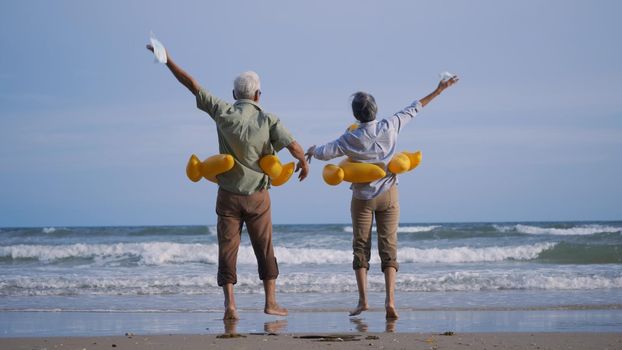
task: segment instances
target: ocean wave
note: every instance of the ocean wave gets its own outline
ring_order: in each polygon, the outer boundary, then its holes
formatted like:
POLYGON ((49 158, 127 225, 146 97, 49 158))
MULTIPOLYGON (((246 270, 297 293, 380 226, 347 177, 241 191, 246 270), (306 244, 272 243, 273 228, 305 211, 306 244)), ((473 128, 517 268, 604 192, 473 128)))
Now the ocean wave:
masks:
MULTIPOLYGON (((514 272, 510 274, 501 272, 493 273, 462 271, 433 276, 408 275, 398 276, 397 284, 401 285, 400 290, 407 291, 475 291, 498 290, 588 290, 618 288, 622 288, 622 276, 611 276, 594 274, 580 275, 565 273, 534 271, 514 272)), ((375 282, 379 287, 383 281, 379 280, 375 282)))
POLYGON ((40 227, 0 229, 0 233, 8 235, 12 237, 30 238, 77 237, 87 238, 116 236, 127 237, 160 236, 198 236, 208 234, 216 235, 216 226, 131 226, 109 227, 56 227, 52 226, 46 227, 40 227))
POLYGON ((543 252, 538 256, 538 260, 549 263, 564 264, 618 264, 622 263, 622 245, 615 245, 611 244, 607 245, 597 244, 577 244, 562 242, 552 249, 543 252))
POLYGON ((554 247, 557 243, 536 243, 538 244, 528 245, 497 247, 499 246, 477 248, 467 247, 421 249, 406 247, 398 250, 398 260, 405 262, 428 263, 465 263, 488 262, 511 260, 532 260, 537 258, 541 253, 554 247))
POLYGON ((213 225, 207 227, 208 229, 209 234, 213 236, 217 236, 217 226, 213 225))
MULTIPOLYGON (((89 259, 99 264, 119 263, 120 260, 127 260, 126 264, 153 265, 190 263, 199 263, 216 264, 218 260, 218 244, 186 244, 166 242, 150 242, 148 243, 88 244, 54 245, 17 245, 0 247, 0 258, 16 260, 21 259, 34 259, 47 264, 69 259, 89 259)), ((461 263, 488 262, 510 260, 529 260, 537 258, 540 253, 554 247, 556 243, 540 243, 531 245, 475 248, 471 247, 435 248, 424 249, 405 247, 398 250, 398 257, 401 262, 428 263, 461 263)), ((275 253, 279 262, 286 264, 349 264, 352 260, 352 250, 308 248, 275 247, 275 253)), ((238 264, 256 264, 253 247, 242 245, 238 253, 238 264)), ((379 258, 375 251, 370 262, 378 264, 379 258)))
POLYGON ((0 247, 0 257, 16 259, 34 259, 46 263, 51 263, 59 260, 74 259, 92 259, 97 262, 108 262, 123 259, 136 259, 138 263, 149 265, 159 265, 167 263, 201 262, 215 264, 218 260, 218 247, 214 244, 209 245, 201 244, 184 244, 165 242, 150 242, 147 243, 87 244, 80 243, 67 245, 17 245, 0 247))
MULTIPOLYGON (((428 226, 399 226, 397 232, 400 233, 413 233, 428 232, 432 231, 437 228, 442 227, 438 225, 430 225, 428 226)), ((351 226, 347 226, 343 228, 344 232, 348 232, 352 233, 353 231, 353 227, 351 226)), ((376 226, 372 226, 372 231, 376 232, 377 230, 376 226)))
MULTIPOLYGON (((190 295, 220 294, 221 290, 217 283, 215 271, 198 276, 177 274, 151 276, 140 274, 128 276, 81 276, 73 274, 62 276, 52 276, 10 277, 0 281, 0 296, 41 296, 64 295, 167 295, 179 294, 190 295)), ((505 271, 466 271, 429 274, 421 273, 397 273, 396 289, 402 292, 442 292, 465 291, 526 290, 589 290, 622 288, 622 276, 603 273, 582 274, 541 270, 533 271, 514 271, 510 274, 505 271)), ((352 274, 336 273, 289 273, 280 275, 276 282, 279 293, 353 293, 357 291, 356 281, 352 274)), ((239 273, 235 292, 246 294, 258 294, 263 292, 263 284, 254 273, 239 273)), ((368 291, 373 292, 383 292, 385 284, 383 274, 369 274, 368 279, 368 291)))
POLYGON ((497 230, 504 233, 507 232, 515 232, 523 234, 538 235, 591 235, 603 233, 613 233, 622 232, 622 227, 618 227, 594 224, 588 225, 580 225, 566 228, 544 227, 521 224, 514 225, 493 225, 497 230))

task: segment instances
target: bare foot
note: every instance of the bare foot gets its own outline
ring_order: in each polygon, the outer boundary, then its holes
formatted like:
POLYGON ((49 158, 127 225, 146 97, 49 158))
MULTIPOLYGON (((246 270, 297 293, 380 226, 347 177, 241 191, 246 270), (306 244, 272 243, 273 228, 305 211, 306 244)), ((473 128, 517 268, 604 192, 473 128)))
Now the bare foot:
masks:
POLYGON ((229 308, 229 307, 225 309, 223 320, 238 320, 239 318, 238 314, 235 308, 229 308))
POLYGON ((267 314, 280 316, 284 316, 288 315, 288 311, 286 308, 280 307, 278 304, 274 303, 276 304, 266 305, 263 311, 267 314))
POLYGON ((387 305, 385 306, 386 312, 386 319, 389 320, 395 320, 399 318, 399 316, 396 309, 394 305, 387 305))
POLYGON ((368 304, 364 302, 359 302, 359 303, 356 308, 350 311, 349 316, 355 316, 360 314, 364 311, 368 310, 368 304))

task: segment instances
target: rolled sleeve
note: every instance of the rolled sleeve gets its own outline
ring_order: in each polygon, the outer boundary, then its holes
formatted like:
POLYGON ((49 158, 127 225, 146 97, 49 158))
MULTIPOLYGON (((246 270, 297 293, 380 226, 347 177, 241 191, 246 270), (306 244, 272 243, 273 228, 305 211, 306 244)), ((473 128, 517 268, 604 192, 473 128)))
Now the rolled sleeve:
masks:
POLYGON ((283 125, 278 118, 274 118, 274 123, 270 129, 270 141, 272 145, 276 152, 278 152, 282 149, 287 146, 294 141, 294 137, 283 125))
POLYGON ((391 117, 388 120, 392 127, 397 133, 401 132, 402 128, 418 114, 421 110, 423 108, 420 101, 416 100, 408 106, 396 113, 391 117))
POLYGON ((196 103, 198 108, 204 111, 208 114, 214 119, 224 110, 229 109, 230 104, 224 101, 213 95, 208 91, 202 88, 200 88, 196 96, 196 103))

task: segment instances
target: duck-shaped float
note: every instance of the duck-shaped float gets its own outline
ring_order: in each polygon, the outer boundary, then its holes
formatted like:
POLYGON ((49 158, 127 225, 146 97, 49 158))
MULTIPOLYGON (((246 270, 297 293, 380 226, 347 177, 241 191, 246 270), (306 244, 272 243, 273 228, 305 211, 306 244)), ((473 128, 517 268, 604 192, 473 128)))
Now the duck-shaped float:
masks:
MULTIPOLYGON (((209 157, 202 161, 194 154, 192 153, 186 167, 186 174, 189 179, 194 182, 198 182, 203 178, 212 182, 217 183, 216 176, 232 169, 235 164, 234 158, 228 154, 220 154, 209 157)), ((292 162, 282 165, 279 159, 276 155, 267 155, 260 159, 259 163, 261 170, 270 177, 272 185, 277 186, 282 185, 288 181, 294 172, 295 166, 294 162, 292 162)))

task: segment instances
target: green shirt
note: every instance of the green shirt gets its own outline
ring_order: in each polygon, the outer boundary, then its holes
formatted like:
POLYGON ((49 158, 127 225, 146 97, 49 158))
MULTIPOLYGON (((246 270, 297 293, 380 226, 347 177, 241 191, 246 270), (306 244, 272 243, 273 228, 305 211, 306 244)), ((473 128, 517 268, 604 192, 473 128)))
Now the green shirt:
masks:
POLYGON ((263 173, 259 165, 259 159, 264 156, 274 154, 291 143, 294 139, 290 132, 286 129, 275 115, 264 112, 260 106, 251 100, 243 99, 237 100, 234 104, 230 104, 214 96, 207 91, 201 88, 196 96, 197 107, 210 115, 216 123, 219 143, 219 150, 221 154, 231 154, 235 160, 235 166, 230 170, 217 176, 219 186, 223 189, 230 192, 247 195, 269 187, 269 177, 263 173))

